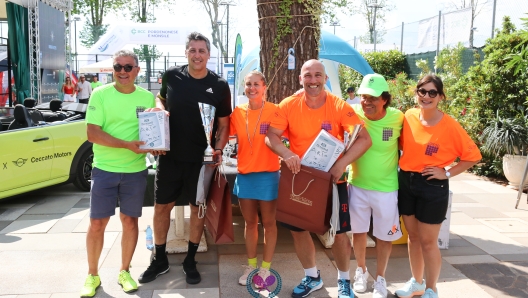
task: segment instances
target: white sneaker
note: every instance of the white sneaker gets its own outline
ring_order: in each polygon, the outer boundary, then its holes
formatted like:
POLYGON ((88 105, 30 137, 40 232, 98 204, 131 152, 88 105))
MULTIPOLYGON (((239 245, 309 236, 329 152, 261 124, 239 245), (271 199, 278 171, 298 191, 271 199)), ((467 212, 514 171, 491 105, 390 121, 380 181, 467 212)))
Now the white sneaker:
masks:
POLYGON ((378 276, 376 281, 374 282, 373 287, 373 293, 372 297, 375 298, 387 298, 388 293, 387 288, 386 281, 384 277, 378 276))
POLYGON ((366 269, 364 273, 361 267, 359 267, 356 269, 353 286, 353 290, 358 293, 362 293, 366 291, 367 289, 367 282, 369 274, 368 273, 368 269, 366 269))
POLYGON ((241 266, 245 268, 243 275, 239 278, 239 284, 245 286, 247 285, 247 280, 248 276, 252 271, 257 269, 247 265, 243 265, 241 266))

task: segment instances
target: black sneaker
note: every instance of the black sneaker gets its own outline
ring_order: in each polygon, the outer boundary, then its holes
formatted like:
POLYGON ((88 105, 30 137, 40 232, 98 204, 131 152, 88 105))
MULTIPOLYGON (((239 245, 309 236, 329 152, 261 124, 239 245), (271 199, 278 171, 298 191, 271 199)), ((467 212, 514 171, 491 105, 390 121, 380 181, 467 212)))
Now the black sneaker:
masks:
POLYGON ((161 260, 157 260, 155 255, 151 261, 151 263, 145 272, 143 272, 140 276, 138 280, 141 283, 146 283, 150 282, 154 280, 160 275, 164 274, 168 272, 170 267, 169 266, 168 260, 166 257, 161 260))
POLYGON ((183 271, 186 275, 186 282, 189 284, 196 284, 200 282, 201 278, 200 274, 197 270, 196 265, 197 261, 189 262, 185 262, 185 261, 182 263, 183 267, 183 271))

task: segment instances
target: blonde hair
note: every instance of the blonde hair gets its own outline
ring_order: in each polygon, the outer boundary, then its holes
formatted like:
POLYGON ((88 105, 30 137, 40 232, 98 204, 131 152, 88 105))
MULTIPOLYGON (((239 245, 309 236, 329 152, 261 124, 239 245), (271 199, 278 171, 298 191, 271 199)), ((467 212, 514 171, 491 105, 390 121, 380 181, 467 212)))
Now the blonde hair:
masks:
POLYGON ((244 83, 248 77, 252 75, 257 75, 261 77, 261 81, 263 82, 264 86, 268 86, 267 85, 266 79, 263 73, 257 70, 252 70, 254 71, 250 71, 244 78, 244 83))

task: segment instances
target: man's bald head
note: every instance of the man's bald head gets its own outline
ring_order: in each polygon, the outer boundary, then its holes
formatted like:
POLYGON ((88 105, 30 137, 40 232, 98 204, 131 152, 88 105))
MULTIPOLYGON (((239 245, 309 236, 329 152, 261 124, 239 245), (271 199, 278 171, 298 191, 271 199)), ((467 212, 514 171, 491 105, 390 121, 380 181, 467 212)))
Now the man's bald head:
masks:
POLYGON ((303 64, 299 78, 300 83, 303 87, 305 91, 307 96, 312 98, 320 96, 324 90, 326 82, 328 78, 325 71, 324 65, 319 61, 315 59, 312 59, 307 61, 303 64))
POLYGON ((325 68, 321 61, 320 61, 316 59, 310 59, 304 63, 301 69, 301 75, 305 69, 308 68, 313 68, 315 69, 320 68, 320 71, 326 76, 325 68))

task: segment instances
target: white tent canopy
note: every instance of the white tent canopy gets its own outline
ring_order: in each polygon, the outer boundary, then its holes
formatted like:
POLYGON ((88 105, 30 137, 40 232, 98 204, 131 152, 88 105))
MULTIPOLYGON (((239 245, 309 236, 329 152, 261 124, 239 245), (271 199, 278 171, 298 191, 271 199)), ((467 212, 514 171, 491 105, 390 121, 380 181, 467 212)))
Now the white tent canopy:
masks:
POLYGON ((114 59, 111 58, 101 61, 88 65, 82 66, 80 69, 80 73, 112 73, 113 71, 113 60, 114 59))
MULTIPOLYGON (((128 44, 171 45, 185 45, 189 33, 198 30, 194 27, 169 26, 153 23, 135 23, 137 24, 118 25, 110 28, 92 47, 89 51, 89 56, 86 63, 79 61, 81 65, 80 72, 104 72, 102 71, 82 71, 87 67, 91 68, 101 62, 95 62, 97 55, 105 55, 110 56, 128 44)), ((219 52, 215 46, 211 44, 210 58, 207 64, 207 68, 216 72, 219 59, 219 52)), ((105 72, 112 72, 112 64, 109 65, 110 70, 105 72)))

